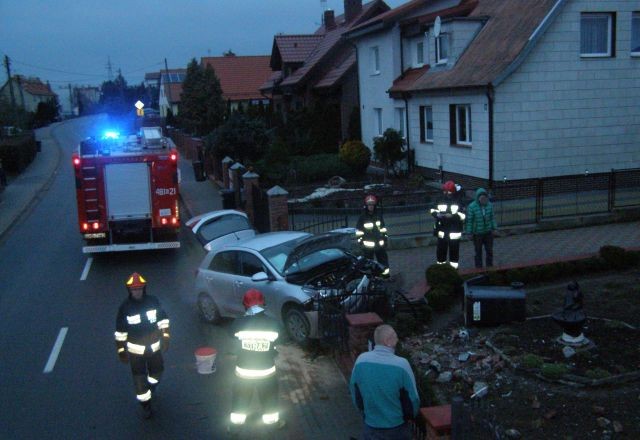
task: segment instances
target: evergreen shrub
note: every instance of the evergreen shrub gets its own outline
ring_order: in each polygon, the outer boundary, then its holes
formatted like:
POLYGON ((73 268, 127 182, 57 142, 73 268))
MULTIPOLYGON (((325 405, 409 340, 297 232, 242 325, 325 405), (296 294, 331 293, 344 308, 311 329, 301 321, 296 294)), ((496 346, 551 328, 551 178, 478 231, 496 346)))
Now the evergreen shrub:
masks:
POLYGON ((344 143, 340 148, 339 153, 339 157, 342 162, 347 165, 354 175, 361 175, 365 173, 371 158, 371 151, 360 141, 355 141, 351 140, 344 143))

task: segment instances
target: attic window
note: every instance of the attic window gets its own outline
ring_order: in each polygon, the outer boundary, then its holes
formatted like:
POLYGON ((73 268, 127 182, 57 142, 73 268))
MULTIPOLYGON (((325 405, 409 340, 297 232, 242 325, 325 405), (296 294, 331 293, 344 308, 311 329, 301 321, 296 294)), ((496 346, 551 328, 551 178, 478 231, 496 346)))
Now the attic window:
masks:
POLYGON ((449 44, 449 35, 446 33, 442 33, 435 38, 435 52, 436 64, 446 64, 448 60, 449 44))

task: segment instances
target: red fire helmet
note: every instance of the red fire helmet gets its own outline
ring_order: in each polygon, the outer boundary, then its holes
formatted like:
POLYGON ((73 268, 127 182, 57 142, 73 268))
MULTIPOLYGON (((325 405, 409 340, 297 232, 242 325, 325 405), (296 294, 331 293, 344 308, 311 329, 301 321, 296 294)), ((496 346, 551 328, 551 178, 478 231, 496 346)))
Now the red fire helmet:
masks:
POLYGON ((456 186, 454 182, 450 180, 449 180, 442 185, 442 190, 445 191, 453 193, 456 192, 456 186))
POLYGON ((365 204, 371 204, 376 205, 378 201, 377 197, 375 195, 371 194, 370 194, 365 197, 365 204))
POLYGON ((134 273, 130 275, 130 276, 126 282, 126 287, 129 288, 142 288, 146 286, 146 281, 139 273, 135 272, 134 273))
POLYGON ((251 288, 245 293, 243 297, 243 304, 245 308, 248 308, 256 305, 260 306, 264 306, 265 302, 263 294, 259 290, 251 288))

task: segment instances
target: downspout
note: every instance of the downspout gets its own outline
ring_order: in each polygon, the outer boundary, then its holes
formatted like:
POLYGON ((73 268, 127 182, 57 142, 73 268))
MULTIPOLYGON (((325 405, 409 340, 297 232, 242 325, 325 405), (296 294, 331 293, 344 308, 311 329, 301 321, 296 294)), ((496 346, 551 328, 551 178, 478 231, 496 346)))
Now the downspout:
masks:
POLYGON ((488 183, 489 189, 493 189, 494 173, 494 116, 493 112, 494 94, 494 90, 493 86, 490 82, 487 86, 486 94, 488 102, 488 155, 489 181, 488 183))
MULTIPOLYGON (((358 112, 360 116, 360 131, 359 136, 362 141, 362 111, 360 97, 360 91, 359 86, 360 88, 359 73, 359 63, 358 48, 356 44, 350 39, 343 36, 342 38, 349 44, 354 48, 356 56, 356 97, 358 112)), ((350 120, 351 115, 349 115, 350 120)))
POLYGON ((408 99, 409 95, 404 92, 402 96, 405 103, 405 120, 406 133, 405 133, 407 149, 407 159, 408 171, 412 172, 414 168, 415 158, 410 147, 410 137, 409 132, 410 134, 409 123, 409 114, 408 99))
POLYGON ((400 53, 401 73, 400 77, 403 78, 404 78, 404 71, 405 73, 404 64, 404 57, 403 42, 403 38, 402 31, 400 31, 400 53))

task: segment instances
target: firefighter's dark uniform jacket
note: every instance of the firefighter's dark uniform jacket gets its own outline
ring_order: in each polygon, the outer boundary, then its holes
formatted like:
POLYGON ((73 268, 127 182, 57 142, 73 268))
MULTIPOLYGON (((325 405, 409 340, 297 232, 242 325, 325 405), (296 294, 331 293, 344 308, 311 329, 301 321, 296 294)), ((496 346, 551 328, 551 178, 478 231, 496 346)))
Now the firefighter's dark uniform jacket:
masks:
POLYGON ((443 196, 438 202, 435 208, 430 211, 435 220, 434 227, 434 235, 439 238, 444 239, 451 239, 455 240, 461 238, 465 216, 462 205, 457 194, 450 197, 443 196), (445 217, 444 214, 452 214, 451 217, 445 217), (443 214, 440 218, 437 214, 443 214))
POLYGON ((276 354, 275 345, 279 337, 279 327, 277 323, 262 312, 237 318, 233 326, 233 332, 238 342, 236 368, 235 372, 236 376, 242 379, 262 379, 273 376, 276 372, 275 361, 276 354))
POLYGON ((387 229, 381 214, 378 213, 377 207, 371 212, 365 207, 364 211, 359 218, 356 227, 356 236, 359 244, 366 250, 374 250, 382 248, 386 248, 388 241, 387 229))
POLYGON ((169 337, 169 320, 156 297, 145 294, 139 301, 130 297, 121 304, 116 320, 116 329, 115 336, 119 352, 122 347, 130 354, 147 356, 160 350, 163 336, 169 337))

